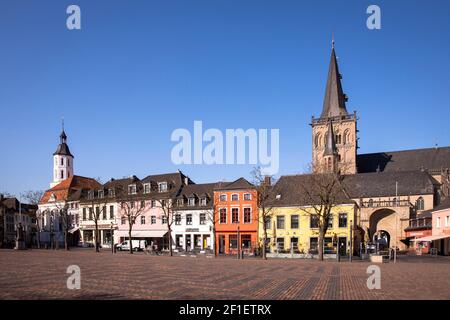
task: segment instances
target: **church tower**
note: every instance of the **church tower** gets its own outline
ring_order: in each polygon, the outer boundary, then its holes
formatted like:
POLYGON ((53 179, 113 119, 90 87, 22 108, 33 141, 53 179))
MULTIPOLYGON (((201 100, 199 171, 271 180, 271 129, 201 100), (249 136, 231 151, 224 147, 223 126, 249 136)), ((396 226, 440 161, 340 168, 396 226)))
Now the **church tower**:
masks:
POLYGON ((53 155, 53 167, 54 165, 53 174, 53 180, 50 186, 51 188, 58 184, 64 180, 73 176, 73 160, 74 156, 72 155, 66 142, 67 136, 64 130, 64 121, 62 124, 62 131, 60 135, 60 143, 57 148, 57 149, 53 155))
POLYGON ((325 172, 339 169, 341 173, 348 174, 355 174, 357 171, 356 163, 357 145, 357 121, 356 112, 349 114, 346 108, 347 97, 343 92, 341 81, 342 76, 339 72, 335 51, 334 42, 333 40, 332 48, 322 112, 320 118, 316 118, 312 117, 312 127, 313 147, 312 154, 313 170, 316 172, 325 172))

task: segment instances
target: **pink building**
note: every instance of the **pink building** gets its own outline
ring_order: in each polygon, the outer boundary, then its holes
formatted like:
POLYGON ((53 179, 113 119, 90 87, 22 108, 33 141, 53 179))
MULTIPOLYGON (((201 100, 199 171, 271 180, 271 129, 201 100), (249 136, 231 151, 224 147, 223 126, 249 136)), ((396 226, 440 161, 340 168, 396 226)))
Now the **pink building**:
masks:
POLYGON ((432 227, 433 247, 436 248, 438 254, 443 255, 450 255, 450 197, 438 206, 433 209, 432 218, 432 227))

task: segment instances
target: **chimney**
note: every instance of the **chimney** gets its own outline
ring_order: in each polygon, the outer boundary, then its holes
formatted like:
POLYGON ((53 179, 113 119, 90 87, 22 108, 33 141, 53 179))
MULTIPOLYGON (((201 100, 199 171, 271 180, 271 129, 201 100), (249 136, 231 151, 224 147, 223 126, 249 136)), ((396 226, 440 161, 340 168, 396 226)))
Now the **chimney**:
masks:
POLYGON ((271 177, 269 176, 265 176, 264 179, 264 183, 266 186, 270 186, 271 184, 271 177))

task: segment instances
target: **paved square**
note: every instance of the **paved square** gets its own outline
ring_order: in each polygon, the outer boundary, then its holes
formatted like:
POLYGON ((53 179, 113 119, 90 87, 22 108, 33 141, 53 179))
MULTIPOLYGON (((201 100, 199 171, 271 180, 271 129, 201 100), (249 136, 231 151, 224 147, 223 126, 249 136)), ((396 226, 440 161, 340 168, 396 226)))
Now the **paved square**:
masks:
POLYGON ((450 257, 400 257, 398 264, 386 263, 381 265, 381 290, 369 290, 366 285, 368 263, 358 261, 354 263, 329 261, 321 262, 310 260, 275 259, 264 261, 259 259, 251 258, 240 261, 232 258, 224 258, 151 256, 140 253, 132 255, 124 252, 113 255, 107 250, 97 254, 91 250, 83 249, 75 249, 70 251, 32 250, 24 251, 0 250, 0 299, 450 299, 450 257), (69 265, 78 265, 81 269, 81 290, 67 290, 66 282, 69 275, 66 271, 69 265))

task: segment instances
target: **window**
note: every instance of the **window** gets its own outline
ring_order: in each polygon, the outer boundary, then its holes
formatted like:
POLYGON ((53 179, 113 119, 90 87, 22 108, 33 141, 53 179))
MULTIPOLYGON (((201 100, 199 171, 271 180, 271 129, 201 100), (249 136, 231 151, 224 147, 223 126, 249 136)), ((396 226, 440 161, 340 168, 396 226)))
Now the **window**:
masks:
POLYGON ((95 209, 95 218, 96 220, 100 219, 100 209, 101 208, 97 207, 95 209))
POLYGON ((162 217, 162 224, 167 224, 167 218, 164 214, 162 217))
POLYGON ((67 166, 70 167, 70 159, 67 159, 67 166))
POLYGON ((82 214, 82 218, 85 222, 86 218, 86 208, 83 208, 82 214))
POLYGON ((445 226, 448 227, 450 224, 450 216, 446 216, 445 222, 445 226))
POLYGON ((89 208, 89 220, 93 220, 93 208, 89 208))
POLYGON ((239 209, 237 208, 232 208, 232 223, 239 223, 239 209))
POLYGON ((161 192, 166 192, 167 190, 167 182, 161 182, 159 183, 158 184, 158 191, 161 192))
POLYGON ((299 216, 297 215, 291 215, 291 229, 298 229, 299 227, 299 216))
POLYGON ((156 224, 156 217, 157 216, 153 215, 151 217, 151 224, 156 224))
POLYGON ((251 194, 247 193, 245 194, 244 195, 244 200, 246 201, 250 201, 251 199, 251 194))
POLYGON ((277 229, 285 229, 285 217, 283 216, 277 216, 277 229))
POLYGON ((126 224, 126 218, 125 217, 121 217, 121 223, 122 225, 126 224))
POLYGON ((114 197, 115 194, 114 189, 110 188, 109 190, 108 188, 108 193, 109 197, 114 197))
POLYGON ((94 199, 94 191, 93 190, 89 190, 88 193, 88 199, 90 200, 94 199))
POLYGON ((141 208, 145 208, 145 200, 141 200, 140 205, 141 208))
POLYGON ((294 251, 298 251, 298 237, 291 237, 291 242, 290 240, 291 245, 291 249, 292 247, 294 251))
POLYGON ((145 216, 141 216, 141 224, 144 225, 146 223, 145 218, 145 216))
POLYGON ((221 224, 223 224, 227 223, 227 220, 226 209, 220 209, 219 212, 219 220, 221 224))
POLYGON ((181 199, 177 199, 177 205, 180 207, 184 205, 184 198, 179 198, 181 199))
POLYGON ((102 216, 103 220, 106 220, 107 218, 107 210, 106 206, 103 206, 102 211, 102 216))
POLYGON ((310 217, 310 228, 318 228, 319 220, 319 218, 317 214, 312 214, 310 217))
POLYGON ((104 198, 104 191, 103 190, 99 190, 98 193, 98 198, 104 198))
POLYGON ((181 216, 180 214, 176 214, 175 217, 175 225, 181 225, 181 216))
POLYGON ((150 185, 151 184, 147 183, 145 184, 144 185, 144 193, 150 193, 150 189, 151 191, 150 186, 150 185))
POLYGON ((245 234, 241 236, 242 248, 243 249, 247 249, 251 248, 251 235, 245 234))
POLYGON ((190 197, 188 200, 189 207, 190 206, 195 206, 195 197, 190 197))
POLYGON ((200 216, 199 220, 200 224, 201 225, 205 225, 206 223, 206 215, 205 213, 201 213, 200 216))
POLYGON ((156 206, 156 201, 155 200, 151 200, 151 208, 157 207, 156 206))
POLYGON ((192 225, 192 214, 187 214, 186 217, 186 225, 192 225))
POLYGON ((436 220, 436 227, 439 228, 440 228, 441 224, 440 221, 440 217, 437 217, 436 220))
POLYGON ((373 199, 370 199, 368 202, 368 207, 373 207, 373 199))
POLYGON ((137 191, 136 186, 134 183, 133 185, 129 185, 128 188, 128 194, 136 194, 137 191))
POLYGON ((237 235, 230 235, 229 238, 230 248, 233 249, 237 249, 237 235))
POLYGON ((423 197, 419 197, 416 201, 416 209, 419 210, 424 210, 424 201, 423 197))
POLYGON ((315 142, 314 143, 316 148, 318 148, 320 146, 321 136, 320 134, 316 134, 315 138, 315 142))
POLYGON ((239 201, 239 197, 238 194, 232 194, 231 199, 231 201, 239 201))
POLYGON ((328 218, 328 228, 333 228, 333 216, 331 213, 328 218))
POLYGON ((244 208, 244 218, 243 216, 244 223, 250 223, 251 221, 251 209, 249 208, 244 208))
POLYGON ((271 217, 267 217, 266 215, 265 220, 265 226, 266 230, 269 230, 271 227, 271 217))
POLYGON ((319 251, 318 250, 318 238, 316 237, 311 237, 310 240, 310 251, 315 252, 319 251))
POLYGON ((277 249, 280 250, 284 250, 285 246, 285 244, 284 237, 278 237, 277 239, 276 237, 276 241, 277 249))
POLYGON ((200 203, 202 207, 203 206, 206 206, 207 204, 207 198, 202 198, 200 203))
POLYGON ((135 203, 136 202, 132 201, 130 203, 130 207, 132 210, 135 206, 135 203))
POLYGON ((340 213, 339 216, 339 228, 346 228, 347 226, 347 213, 340 213))
POLYGON ((111 205, 110 208, 109 212, 110 210, 110 219, 114 219, 114 206, 111 205))
POLYGON ((64 165, 64 158, 62 157, 60 158, 61 162, 61 165, 64 165))
POLYGON ((227 201, 227 197, 226 194, 221 194, 219 198, 220 202, 224 202, 227 201))

